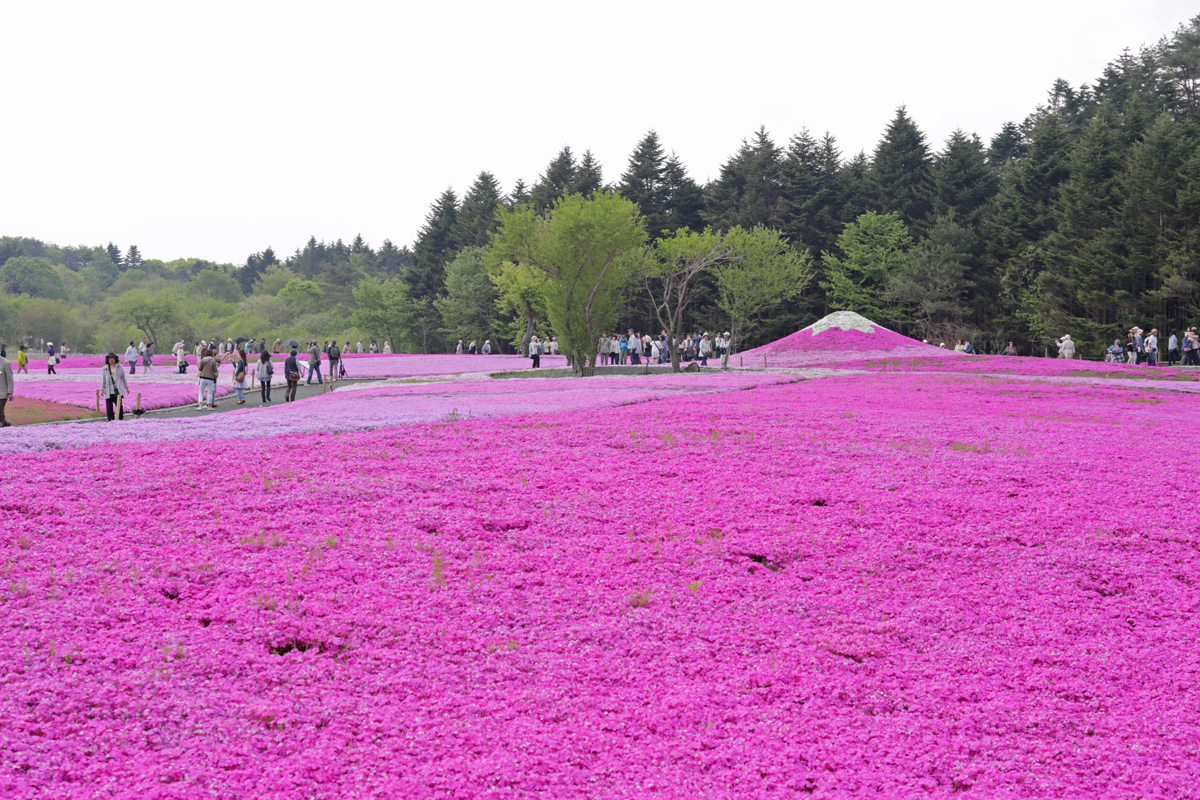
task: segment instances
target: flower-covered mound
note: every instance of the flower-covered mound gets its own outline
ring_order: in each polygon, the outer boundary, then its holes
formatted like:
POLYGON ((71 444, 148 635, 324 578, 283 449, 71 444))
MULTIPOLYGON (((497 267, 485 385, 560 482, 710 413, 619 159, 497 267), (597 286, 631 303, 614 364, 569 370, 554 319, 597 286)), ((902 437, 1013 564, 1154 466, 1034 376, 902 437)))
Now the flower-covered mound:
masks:
POLYGON ((843 311, 834 313, 799 331, 769 344, 732 356, 732 366, 743 366, 747 368, 785 368, 809 366, 836 366, 854 360, 888 358, 943 358, 961 355, 955 351, 923 343, 884 328, 857 314, 843 311))
POLYGON ((5 456, 1 507, 0 795, 26 798, 105 797, 688 797, 1186 797, 1200 779, 1200 589, 1200 524, 1186 468, 1200 441, 1189 396, 933 374, 870 373, 610 408, 419 424, 370 432, 132 444, 5 456), (29 484, 30 476, 53 476, 53 492, 29 484))

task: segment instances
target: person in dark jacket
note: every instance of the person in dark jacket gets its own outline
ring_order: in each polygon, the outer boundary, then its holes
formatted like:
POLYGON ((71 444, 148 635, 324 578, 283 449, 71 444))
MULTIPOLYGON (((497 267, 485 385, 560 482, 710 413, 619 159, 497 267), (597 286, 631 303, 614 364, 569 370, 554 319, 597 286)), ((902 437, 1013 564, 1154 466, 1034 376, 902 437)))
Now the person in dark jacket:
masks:
POLYGON ((123 420, 123 407, 122 398, 129 394, 129 388, 125 373, 117 354, 111 352, 105 356, 105 366, 102 372, 102 380, 101 393, 105 398, 107 419, 111 422, 115 419, 123 420))
POLYGON ((330 380, 333 381, 337 375, 339 361, 341 357, 341 351, 335 341, 331 342, 327 352, 329 362, 328 373, 330 380))
POLYGON ((285 398, 285 402, 294 401, 298 390, 298 386, 300 377, 300 367, 298 359, 298 349, 292 348, 289 356, 285 361, 284 368, 286 381, 285 398))

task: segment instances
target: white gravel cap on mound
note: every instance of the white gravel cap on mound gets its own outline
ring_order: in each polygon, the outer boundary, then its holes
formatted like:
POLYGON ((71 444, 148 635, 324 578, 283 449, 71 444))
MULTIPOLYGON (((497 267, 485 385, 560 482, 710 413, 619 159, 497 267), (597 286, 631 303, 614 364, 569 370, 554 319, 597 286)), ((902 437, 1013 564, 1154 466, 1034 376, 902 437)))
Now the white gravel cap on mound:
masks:
POLYGON ((814 323, 804 330, 810 330, 813 336, 833 328, 844 330, 855 330, 866 333, 874 333, 876 326, 873 322, 857 313, 850 311, 839 311, 831 314, 814 323))

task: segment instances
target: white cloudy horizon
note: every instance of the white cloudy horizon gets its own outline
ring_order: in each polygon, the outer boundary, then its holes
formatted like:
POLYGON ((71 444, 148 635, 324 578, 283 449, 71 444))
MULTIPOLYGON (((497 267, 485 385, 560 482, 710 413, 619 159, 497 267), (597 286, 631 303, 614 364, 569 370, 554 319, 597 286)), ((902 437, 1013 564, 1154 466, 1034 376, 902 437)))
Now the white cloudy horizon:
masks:
POLYGON ((1014 0, 1002 9, 945 2, 843 4, 833 8, 752 1, 744 4, 615 2, 599 9, 575 9, 544 1, 501 5, 470 2, 418 8, 366 2, 213 2, 196 7, 122 0, 113 3, 53 2, 9 5, 0 11, 0 23, 16 33, 0 52, 11 114, 0 140, 9 156, 0 203, 0 235, 30 236, 59 244, 136 244, 145 258, 194 257, 237 264, 269 246, 285 257, 313 236, 328 241, 362 235, 371 243, 411 244, 433 200, 449 186, 461 196, 480 171, 492 172, 508 192, 519 177, 531 184, 562 146, 595 152, 610 183, 618 180, 636 143, 652 128, 701 184, 716 176, 722 163, 762 124, 781 147, 802 128, 834 134, 845 156, 873 149, 898 106, 904 105, 936 151, 957 127, 989 140, 1005 121, 1019 122, 1044 101, 1055 78, 1090 84, 1125 50, 1153 44, 1196 14, 1181 0, 1076 3, 1014 0))

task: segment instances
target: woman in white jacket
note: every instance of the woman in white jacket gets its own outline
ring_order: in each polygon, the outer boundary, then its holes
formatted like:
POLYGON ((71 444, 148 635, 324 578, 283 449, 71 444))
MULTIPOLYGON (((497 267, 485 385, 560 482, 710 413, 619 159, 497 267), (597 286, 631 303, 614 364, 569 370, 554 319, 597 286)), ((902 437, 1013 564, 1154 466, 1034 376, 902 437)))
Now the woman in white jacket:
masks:
POLYGON ((107 420, 112 421, 116 419, 123 420, 123 404, 121 399, 129 394, 129 388, 125 373, 118 356, 111 352, 105 356, 105 365, 102 371, 102 381, 101 392, 105 398, 107 420))

